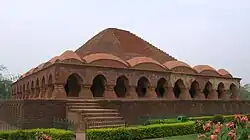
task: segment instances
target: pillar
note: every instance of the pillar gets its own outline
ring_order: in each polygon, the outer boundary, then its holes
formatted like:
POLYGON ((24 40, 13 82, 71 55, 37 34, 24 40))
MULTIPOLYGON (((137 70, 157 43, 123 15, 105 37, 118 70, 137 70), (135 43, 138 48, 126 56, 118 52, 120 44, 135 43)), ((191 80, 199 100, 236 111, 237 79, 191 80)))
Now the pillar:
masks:
POLYGON ((225 100, 226 100, 230 99, 229 94, 229 90, 224 90, 221 92, 221 96, 220 99, 225 100))
POLYGON ((127 87, 128 90, 126 94, 126 98, 129 98, 134 99, 138 98, 136 91, 136 86, 130 85, 127 87))
POLYGON ((191 99, 188 88, 184 87, 181 87, 180 89, 181 91, 180 92, 179 99, 184 100, 191 100, 191 99))
POLYGON ((82 84, 81 86, 81 90, 79 94, 79 97, 86 98, 93 98, 93 95, 91 91, 91 85, 87 84, 82 84))
POLYGON ((115 85, 106 85, 104 93, 104 97, 109 99, 110 98, 117 98, 116 94, 114 90, 115 85))
POLYGON ((48 85, 48 87, 45 93, 45 97, 43 98, 52 98, 52 93, 54 89, 54 85, 50 84, 52 85, 48 85))
POLYGON ((218 93, 216 89, 212 89, 209 93, 207 99, 213 100, 217 100, 218 98, 218 93))
POLYGON ((164 87, 165 92, 164 97, 165 98, 169 100, 175 100, 176 99, 173 91, 173 86, 169 85, 165 86, 167 87, 164 87))
POLYGON ((156 92, 155 91, 155 87, 148 87, 147 92, 145 96, 148 98, 158 98, 156 92))
POLYGON ((40 91, 38 99, 39 98, 45 98, 45 95, 47 87, 44 85, 44 86, 40 88, 40 91))
POLYGON ((54 84, 54 89, 52 93, 52 98, 67 98, 67 95, 64 88, 64 84, 54 84))
POLYGON ((196 94, 194 98, 194 99, 201 100, 205 100, 206 99, 204 94, 202 90, 200 89, 196 89, 196 93, 194 94, 196 94))

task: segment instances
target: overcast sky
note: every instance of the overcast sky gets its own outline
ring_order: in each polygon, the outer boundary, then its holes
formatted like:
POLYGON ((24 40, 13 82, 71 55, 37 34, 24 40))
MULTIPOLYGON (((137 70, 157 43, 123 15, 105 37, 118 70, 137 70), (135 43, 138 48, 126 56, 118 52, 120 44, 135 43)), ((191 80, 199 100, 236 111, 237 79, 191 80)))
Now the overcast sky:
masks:
POLYGON ((0 0, 0 64, 4 65, 13 73, 23 73, 56 55, 58 55, 68 49, 75 50, 83 44, 94 35, 105 28, 112 27, 128 30, 136 34, 166 52, 180 60, 184 61, 191 65, 206 64, 210 65, 217 69, 224 68, 231 72, 234 76, 243 78, 242 83, 250 83, 250 0, 125 0, 121 1, 117 0, 0 0))

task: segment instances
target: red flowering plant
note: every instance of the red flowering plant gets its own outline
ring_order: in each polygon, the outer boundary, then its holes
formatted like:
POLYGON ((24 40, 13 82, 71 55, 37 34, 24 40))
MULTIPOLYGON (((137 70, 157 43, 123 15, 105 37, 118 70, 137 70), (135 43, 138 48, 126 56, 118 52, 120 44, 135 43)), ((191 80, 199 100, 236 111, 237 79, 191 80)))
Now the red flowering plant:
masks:
POLYGON ((36 135, 36 140, 52 140, 52 137, 47 135, 48 134, 46 134, 42 132, 37 132, 36 135))
POLYGON ((203 134, 202 132, 199 136, 198 134, 198 140, 248 140, 248 139, 250 140, 250 121, 249 121, 247 116, 235 115, 234 120, 235 121, 230 122, 225 123, 227 124, 221 124, 220 122, 216 123, 214 123, 211 121, 207 121, 203 126, 203 134))

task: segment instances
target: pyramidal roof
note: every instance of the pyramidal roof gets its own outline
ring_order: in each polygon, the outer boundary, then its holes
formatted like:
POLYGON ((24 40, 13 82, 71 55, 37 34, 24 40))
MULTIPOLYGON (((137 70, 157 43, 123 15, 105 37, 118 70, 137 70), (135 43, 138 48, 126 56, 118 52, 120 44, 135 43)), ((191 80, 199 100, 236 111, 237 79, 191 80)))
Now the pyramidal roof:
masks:
POLYGON ((119 57, 124 60, 128 60, 134 57, 149 57, 160 62, 160 63, 164 63, 168 61, 176 60, 175 58, 155 47, 149 43, 132 33, 128 31, 123 30, 114 28, 107 28, 96 35, 89 40, 82 46, 75 51, 75 53, 81 57, 83 57, 90 54, 97 53, 105 53, 112 54, 119 57))

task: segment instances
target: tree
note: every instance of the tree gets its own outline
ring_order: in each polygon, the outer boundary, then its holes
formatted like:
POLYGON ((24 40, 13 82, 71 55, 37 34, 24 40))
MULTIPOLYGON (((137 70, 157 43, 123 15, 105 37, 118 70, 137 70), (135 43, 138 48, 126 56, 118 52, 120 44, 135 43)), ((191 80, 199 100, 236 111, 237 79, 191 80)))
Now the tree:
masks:
POLYGON ((11 91, 11 85, 18 77, 8 73, 7 68, 2 65, 0 65, 0 99, 6 99, 10 97, 11 91), (4 75, 3 72, 6 72, 7 70, 8 75, 4 75))
POLYGON ((250 100, 250 84, 246 84, 246 85, 240 87, 240 99, 245 100, 250 100))

